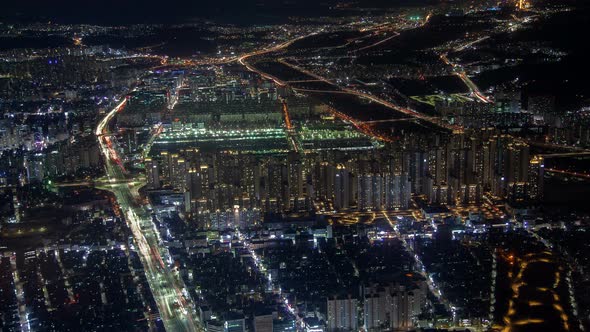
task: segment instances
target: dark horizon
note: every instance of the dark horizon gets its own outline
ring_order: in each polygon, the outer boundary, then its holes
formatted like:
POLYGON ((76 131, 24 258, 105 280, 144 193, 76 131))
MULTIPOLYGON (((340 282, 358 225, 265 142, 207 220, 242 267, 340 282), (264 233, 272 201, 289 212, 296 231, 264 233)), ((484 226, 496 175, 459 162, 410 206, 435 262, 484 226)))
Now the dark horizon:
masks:
POLYGON ((133 0, 122 2, 112 0, 102 1, 92 1, 82 4, 74 0, 44 1, 35 0, 24 2, 12 2, 4 4, 0 19, 10 23, 19 22, 48 22, 70 24, 122 25, 131 24, 170 24, 190 22, 192 20, 206 19, 225 23, 242 24, 256 23, 261 24, 273 23, 286 21, 290 16, 299 15, 313 16, 336 15, 343 15, 347 10, 333 8, 340 3, 348 3, 353 4, 355 8, 380 8, 384 9, 437 3, 437 0, 396 0, 392 1, 378 0, 348 1, 328 0, 321 1, 307 0, 283 1, 261 0, 245 0, 199 1, 173 0, 165 2, 150 0, 145 1, 133 0))

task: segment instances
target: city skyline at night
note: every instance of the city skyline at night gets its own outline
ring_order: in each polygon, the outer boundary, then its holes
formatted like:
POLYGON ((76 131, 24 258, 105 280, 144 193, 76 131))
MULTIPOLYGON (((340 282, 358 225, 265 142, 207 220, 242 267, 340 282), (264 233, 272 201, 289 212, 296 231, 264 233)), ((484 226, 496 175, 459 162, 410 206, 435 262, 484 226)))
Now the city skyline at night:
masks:
POLYGON ((583 38, 590 7, 578 0, 342 1, 157 1, 90 2, 58 1, 9 2, 0 15, 0 330, 5 331, 209 331, 213 332, 550 331, 584 331, 590 327, 587 232, 590 227, 590 87, 583 38))

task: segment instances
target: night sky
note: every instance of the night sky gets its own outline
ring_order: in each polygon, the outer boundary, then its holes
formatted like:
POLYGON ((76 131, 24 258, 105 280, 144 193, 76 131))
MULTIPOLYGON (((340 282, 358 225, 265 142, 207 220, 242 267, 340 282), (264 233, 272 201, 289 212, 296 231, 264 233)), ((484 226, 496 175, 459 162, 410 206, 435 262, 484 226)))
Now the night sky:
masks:
POLYGON ((270 23, 295 15, 326 15, 335 13, 329 8, 340 2, 351 2, 360 7, 396 7, 401 5, 424 4, 436 0, 363 0, 357 1, 321 0, 228 0, 165 0, 161 1, 149 0, 37 0, 21 1, 9 0, 8 3, 3 3, 0 18, 9 21, 52 21, 60 23, 122 24, 129 23, 177 23, 196 18, 213 19, 230 23, 270 23))
MULTIPOLYGON (((19 2, 13 1, 8 6, 7 11, 12 13, 13 18, 15 13, 22 18, 31 19, 49 19, 64 23, 78 23, 82 22, 103 24, 120 23, 154 23, 179 22, 194 18, 229 18, 233 16, 242 16, 247 19, 248 17, 269 15, 275 12, 280 15, 280 8, 291 6, 302 8, 318 7, 318 1, 298 0, 289 5, 280 1, 258 0, 167 0, 163 1, 147 0, 85 0, 81 1, 69 0, 61 0, 45 1, 35 0, 19 2)), ((9 16, 6 12, 2 16, 9 16)))

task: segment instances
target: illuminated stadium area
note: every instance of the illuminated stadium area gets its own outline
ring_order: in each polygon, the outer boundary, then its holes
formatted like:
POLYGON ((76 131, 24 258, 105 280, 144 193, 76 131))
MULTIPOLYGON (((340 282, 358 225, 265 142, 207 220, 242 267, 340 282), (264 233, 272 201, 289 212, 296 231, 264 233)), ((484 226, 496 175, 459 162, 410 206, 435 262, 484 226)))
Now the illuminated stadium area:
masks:
POLYGON ((162 151, 172 151, 188 147, 197 148, 201 151, 206 152, 229 152, 252 153, 265 154, 284 153, 288 152, 289 147, 285 131, 283 128, 249 129, 237 130, 190 128, 183 127, 181 130, 165 130, 154 143, 151 150, 152 154, 162 151))
POLYGON ((378 148, 382 146, 379 142, 343 124, 330 124, 305 125, 295 130, 295 134, 291 134, 284 128, 232 129, 218 129, 194 128, 189 125, 174 129, 168 128, 155 140, 150 152, 151 156, 163 151, 174 152, 181 149, 190 148, 196 148, 203 152, 214 152, 258 154, 280 154, 287 153, 291 148, 290 144, 297 144, 300 151, 307 152, 326 150, 366 150, 378 148))

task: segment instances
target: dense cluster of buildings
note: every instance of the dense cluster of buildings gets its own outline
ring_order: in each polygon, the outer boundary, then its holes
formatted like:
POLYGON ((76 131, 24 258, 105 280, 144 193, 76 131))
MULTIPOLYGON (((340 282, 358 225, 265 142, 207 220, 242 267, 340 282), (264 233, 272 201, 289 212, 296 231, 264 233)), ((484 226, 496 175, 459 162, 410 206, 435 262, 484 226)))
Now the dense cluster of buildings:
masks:
MULTIPOLYGON (((158 312, 148 287, 139 258, 119 249, 104 250, 71 248, 66 248, 48 250, 42 249, 12 255, 5 253, 1 258, 3 279, 13 286, 19 295, 14 297, 3 310, 3 315, 7 320, 5 327, 26 325, 31 329, 53 329, 57 330, 102 328, 106 329, 127 330, 140 326, 147 330, 148 322, 145 318, 150 310, 158 312), (12 308, 12 313, 7 309, 12 308)), ((3 293, 3 299, 10 300, 8 287, 3 293)))
POLYGON ((146 67, 158 63, 159 58, 134 54, 101 46, 91 47, 64 46, 39 50, 31 49, 16 49, 0 53, 0 111, 2 115, 0 121, 0 186, 14 186, 21 183, 68 178, 81 178, 99 173, 101 169, 98 147, 94 134, 97 116, 110 107, 115 96, 129 89, 146 67))
POLYGON ((198 314, 208 329, 224 328, 233 331, 294 331, 305 326, 307 331, 380 331, 386 329, 406 329, 426 324, 419 321, 429 314, 428 289, 424 279, 415 269, 412 257, 408 254, 399 240, 391 237, 392 229, 387 226, 367 225, 354 231, 346 226, 319 225, 313 220, 306 222, 296 219, 291 222, 266 223, 257 231, 244 232, 244 239, 235 231, 196 230, 185 223, 178 214, 156 204, 156 225, 193 299, 198 306, 198 314))
MULTIPOLYGON (((453 327, 487 329, 498 323, 509 326, 532 323, 574 326, 590 310, 585 272, 589 267, 584 236, 589 221, 574 213, 549 219, 552 207, 540 209, 550 186, 561 181, 582 186, 588 177, 584 159, 558 159, 590 147, 588 108, 558 114, 555 95, 525 93, 519 80, 486 86, 481 73, 535 61, 552 64, 567 54, 538 42, 503 43, 491 53, 487 34, 505 34, 528 25, 534 18, 520 11, 506 16, 493 0, 475 7, 434 12, 424 7, 415 13, 352 16, 343 18, 291 18, 296 24, 238 27, 195 22, 169 28, 211 33, 219 38, 216 54, 178 58, 142 54, 164 46, 171 41, 133 51, 83 45, 85 37, 141 38, 168 30, 158 24, 117 27, 29 25, 11 26, 0 23, 0 38, 53 33, 74 44, 40 50, 19 49, 0 51, 0 330, 162 330, 185 323, 214 332, 381 332, 453 327), (552 293, 541 306, 534 294, 552 293), (89 187, 105 185, 113 194, 89 187)), ((522 11, 531 5, 520 1, 522 11)))
MULTIPOLYGON (((408 148, 399 146, 352 151, 340 150, 297 152, 292 150, 287 153, 289 135, 280 130, 264 130, 229 134, 219 130, 207 134, 205 128, 192 137, 177 136, 172 142, 186 147, 168 152, 163 144, 158 146, 162 151, 146 160, 146 172, 149 189, 172 189, 185 194, 183 204, 186 212, 200 218, 203 226, 208 225, 207 216, 211 212, 245 216, 261 215, 268 213, 327 211, 357 211, 408 209, 412 195, 425 195, 430 204, 452 206, 482 203, 484 191, 512 202, 538 202, 543 196, 543 157, 531 156, 529 145, 512 136, 501 134, 494 130, 487 130, 440 139, 424 149, 408 148), (260 146, 241 143, 233 147, 230 142, 235 139, 250 139, 259 141, 260 146), (218 137, 220 150, 212 151, 204 144, 213 137, 218 137), (267 154, 256 154, 255 151, 267 151, 267 154)), ((235 224, 242 228, 255 224, 255 220, 234 220, 235 224)), ((233 225, 229 220, 216 228, 233 225)), ((177 131, 187 133, 186 126, 177 131)), ((172 127, 169 135, 174 135, 175 131, 172 127)))
POLYGON ((4 224, 6 213, 4 203, 1 210, 3 222, 0 227, 3 246, 0 250, 0 299, 0 323, 3 329, 20 331, 23 327, 30 330, 88 330, 98 328, 104 329, 129 330, 137 328, 163 330, 156 305, 139 256, 130 240, 130 230, 119 217, 111 196, 105 192, 93 189, 77 187, 56 192, 49 188, 35 188, 30 184, 12 195, 2 195, 3 204, 5 199, 16 208, 12 211, 17 220, 4 224))

